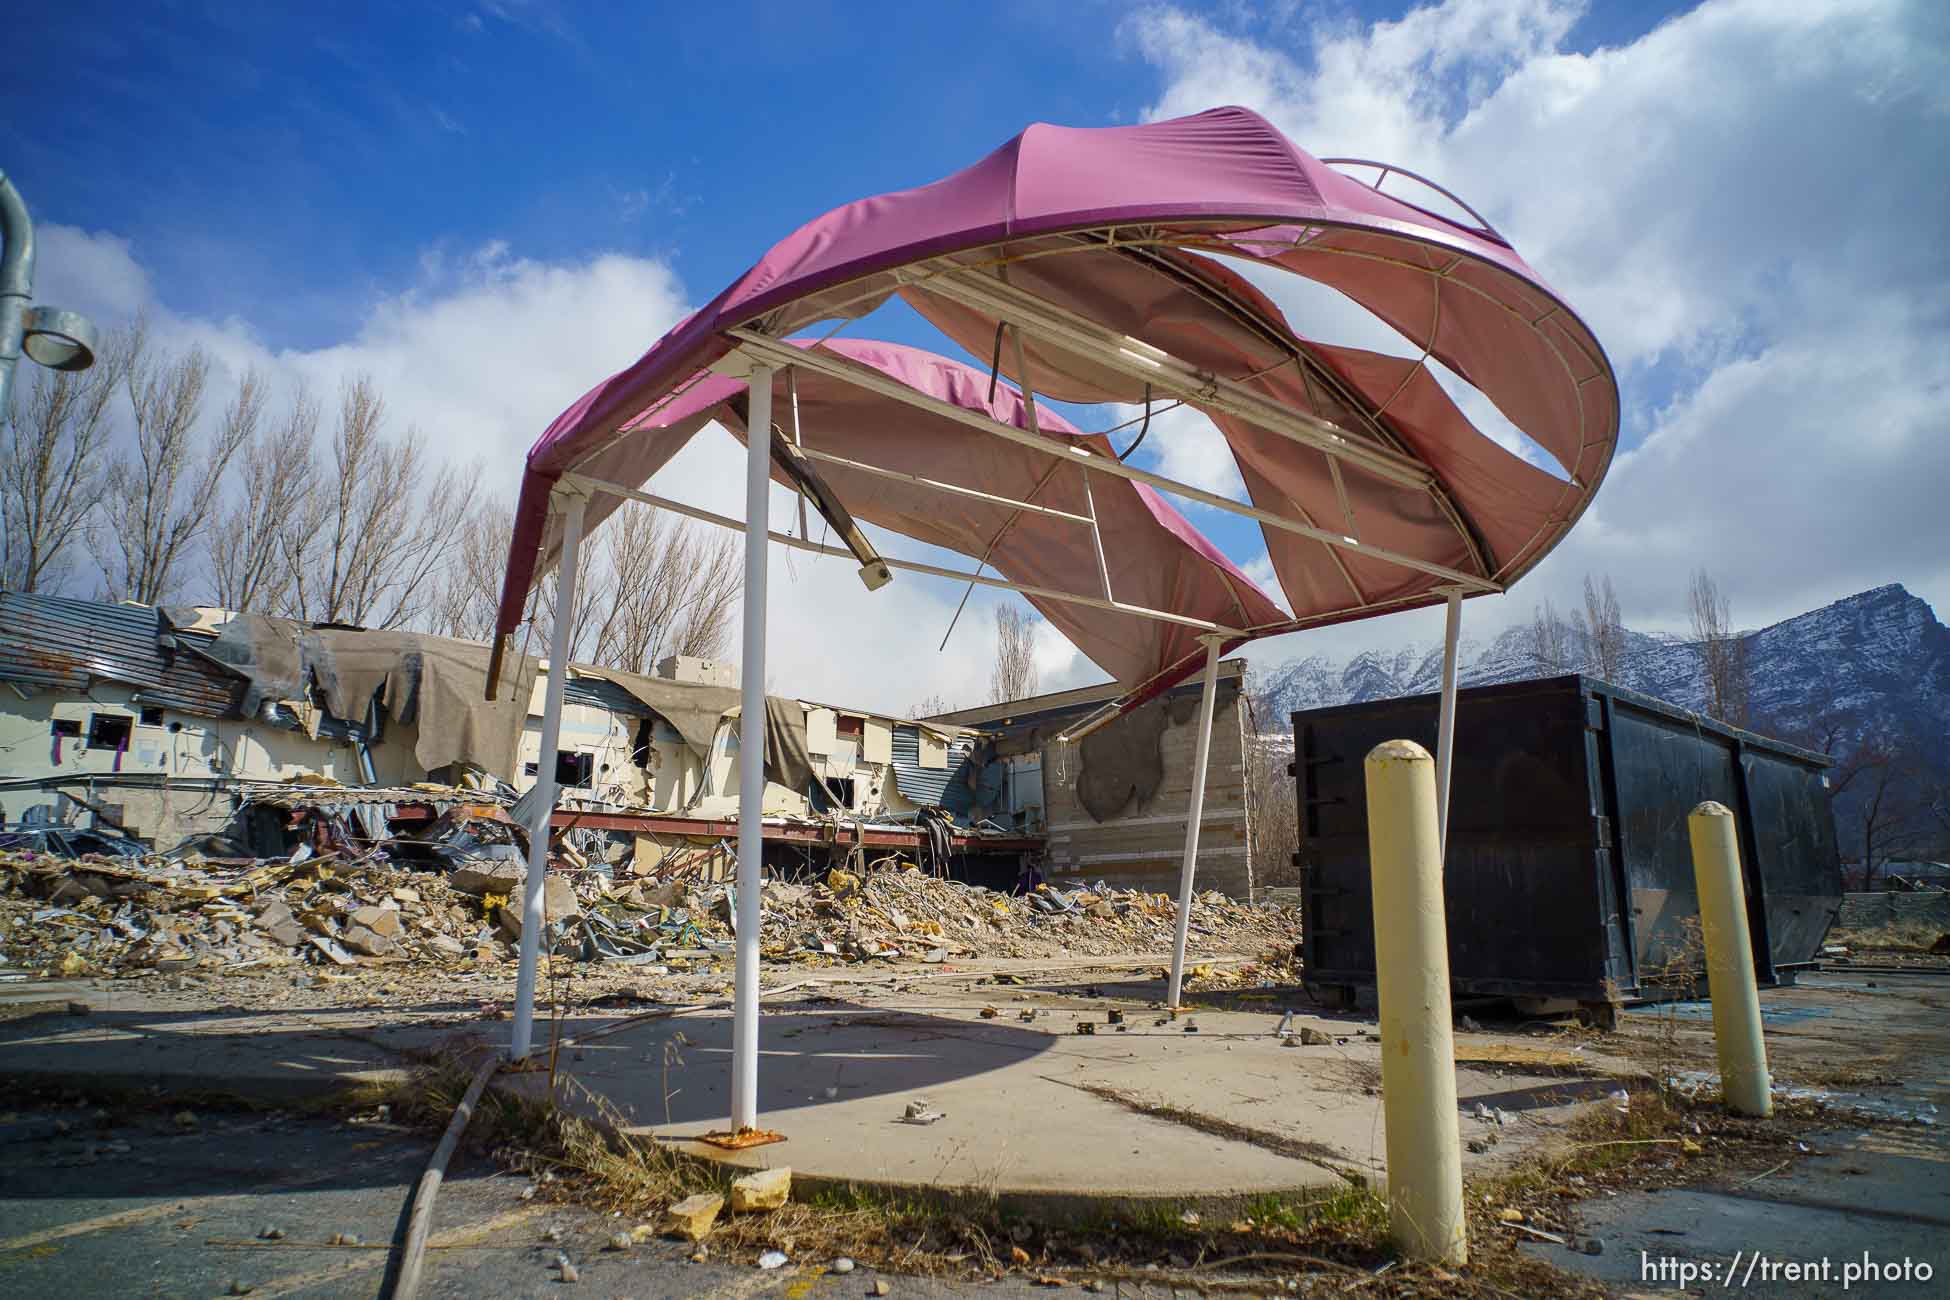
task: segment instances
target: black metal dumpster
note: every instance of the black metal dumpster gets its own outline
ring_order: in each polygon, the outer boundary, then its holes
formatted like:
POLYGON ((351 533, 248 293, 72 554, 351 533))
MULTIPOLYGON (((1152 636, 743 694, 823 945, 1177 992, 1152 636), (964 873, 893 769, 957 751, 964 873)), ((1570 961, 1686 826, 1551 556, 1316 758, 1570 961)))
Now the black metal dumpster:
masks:
MULTIPOLYGON (((1841 903, 1841 876, 1825 773, 1829 758, 1743 731, 1592 678, 1575 675, 1459 691, 1445 885, 1452 988, 1459 994, 1511 996, 1540 1010, 1583 1004, 1604 1019, 1618 1002, 1654 993, 1647 980, 1688 957, 1686 921, 1698 915, 1686 815, 1703 799, 1723 802, 1737 817, 1757 975, 1771 984, 1814 957, 1841 903)), ((1303 876, 1303 952, 1309 985, 1343 1000, 1374 980, 1374 933, 1363 761, 1374 745, 1409 738, 1435 751, 1439 698, 1424 696, 1293 713, 1303 876)))

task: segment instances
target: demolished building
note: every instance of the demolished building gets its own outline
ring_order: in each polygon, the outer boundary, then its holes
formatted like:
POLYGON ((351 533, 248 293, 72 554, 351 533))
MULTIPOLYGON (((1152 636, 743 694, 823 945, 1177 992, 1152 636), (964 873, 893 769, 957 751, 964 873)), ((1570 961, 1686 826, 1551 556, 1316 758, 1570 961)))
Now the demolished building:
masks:
MULTIPOLYGON (((238 854, 279 857, 307 816, 330 817, 342 835, 371 842, 469 806, 504 808, 533 785, 547 760, 561 789, 554 824, 575 831, 586 855, 644 876, 703 855, 706 875, 728 873, 738 810, 739 701, 732 669, 693 658, 666 659, 655 676, 572 664, 557 750, 540 754, 543 663, 524 658, 498 701, 483 699, 488 647, 429 634, 323 625, 201 608, 162 608, 0 592, 0 822, 81 824, 123 832, 158 851, 229 831, 238 854), (237 831, 258 810, 255 838, 237 831)), ((1167 888, 1183 835, 1190 742, 1185 701, 1168 695, 1076 746, 1057 741, 1060 726, 1110 697, 1107 685, 916 721, 812 700, 768 699, 764 817, 768 854, 782 865, 906 858, 975 882, 1006 888, 1026 866, 1134 888, 1167 888)), ((1213 888, 1249 898, 1238 701, 1240 664, 1228 663, 1215 738, 1213 780, 1203 820, 1213 888)))

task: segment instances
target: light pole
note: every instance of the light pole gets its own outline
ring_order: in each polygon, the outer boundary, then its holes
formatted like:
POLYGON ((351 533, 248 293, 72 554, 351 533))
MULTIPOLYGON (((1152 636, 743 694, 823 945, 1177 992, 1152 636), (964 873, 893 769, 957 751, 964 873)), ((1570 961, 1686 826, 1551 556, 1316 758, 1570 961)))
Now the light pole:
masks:
POLYGON ((23 350, 34 361, 53 370, 82 371, 94 363, 98 334, 94 324, 78 313, 45 307, 31 307, 35 252, 33 225, 24 202, 5 172, 0 172, 0 281, 0 418, 11 411, 11 386, 15 364, 23 350))

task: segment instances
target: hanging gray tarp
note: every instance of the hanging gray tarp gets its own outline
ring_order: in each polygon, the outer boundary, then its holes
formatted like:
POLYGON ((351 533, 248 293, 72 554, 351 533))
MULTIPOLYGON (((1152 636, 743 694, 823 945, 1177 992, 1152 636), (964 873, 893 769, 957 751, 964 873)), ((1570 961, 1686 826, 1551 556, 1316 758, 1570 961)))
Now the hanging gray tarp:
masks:
MULTIPOLYGON (((683 738, 686 744, 701 757, 708 755, 717 726, 724 714, 738 705, 740 692, 737 688, 667 680, 610 668, 571 665, 574 676, 599 678, 618 686, 667 721, 683 738)), ((800 733, 803 748, 803 714, 801 710, 800 733)))
POLYGON ((309 626, 290 620, 241 613, 224 626, 207 653, 245 676, 250 683, 243 706, 247 716, 257 716, 265 701, 318 699, 330 715, 348 721, 364 720, 375 697, 386 716, 401 725, 417 725, 415 759, 426 772, 464 761, 505 780, 515 780, 518 744, 538 664, 526 656, 513 666, 513 687, 495 700, 484 699, 489 647, 420 633, 309 626))

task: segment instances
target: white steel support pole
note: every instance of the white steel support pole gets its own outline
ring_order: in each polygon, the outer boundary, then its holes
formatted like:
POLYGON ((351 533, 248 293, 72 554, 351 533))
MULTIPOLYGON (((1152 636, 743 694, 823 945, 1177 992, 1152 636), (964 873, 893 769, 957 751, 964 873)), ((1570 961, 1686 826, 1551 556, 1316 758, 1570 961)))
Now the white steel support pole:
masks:
POLYGON ((772 371, 767 365, 754 364, 749 379, 747 494, 741 683, 739 834, 736 882, 736 945, 731 1128, 735 1132, 757 1127, 758 1012, 763 842, 764 761, 766 728, 765 670, 772 371))
POLYGON ((1449 814, 1457 685, 1458 651, 1462 592, 1452 588, 1447 595, 1445 635, 1436 761, 1438 828, 1438 842, 1445 867, 1449 814))
POLYGON ((1216 635, 1201 638, 1207 648, 1185 845, 1175 926, 1174 945, 1168 992, 1168 1007, 1174 1012, 1180 1005, 1196 864, 1210 749, 1221 641, 1216 635))
POLYGON ((515 1063, 524 1060, 530 1052, 538 959, 545 926, 544 887, 551 819, 557 796, 555 754, 559 746, 564 690, 570 657, 580 547, 584 526, 586 495, 578 489, 564 501, 564 527, 551 639, 542 729, 539 744, 533 821, 529 827, 529 852, 523 891, 518 980, 510 1056, 515 1063))

